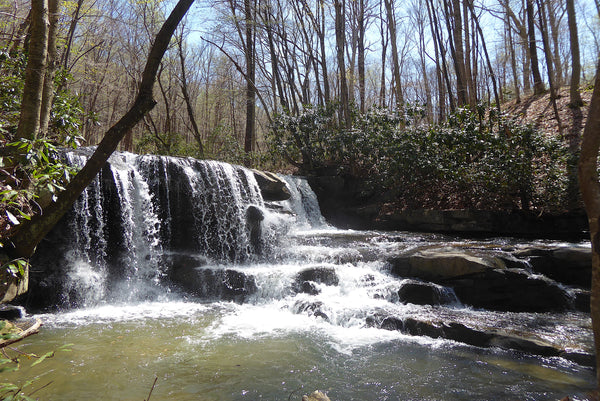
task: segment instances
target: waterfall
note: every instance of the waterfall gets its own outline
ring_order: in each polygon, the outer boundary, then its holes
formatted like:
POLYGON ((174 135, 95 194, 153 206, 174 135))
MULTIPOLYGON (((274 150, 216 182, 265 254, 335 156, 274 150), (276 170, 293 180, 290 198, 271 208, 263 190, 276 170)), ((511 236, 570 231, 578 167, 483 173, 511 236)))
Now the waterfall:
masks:
MULTIPOLYGON (((258 185, 251 170, 221 162, 149 155, 141 156, 118 151, 111 156, 102 171, 81 195, 72 209, 40 246, 33 261, 40 266, 39 279, 33 274, 33 281, 41 285, 38 292, 44 294, 44 288, 61 287, 59 299, 49 294, 50 300, 66 306, 83 306, 96 303, 107 298, 127 301, 152 297, 169 290, 165 279, 174 259, 170 255, 188 254, 212 263, 243 263, 257 257, 269 236, 258 227, 263 216, 264 202, 258 185)), ((65 153, 66 161, 80 168, 91 154, 90 148, 65 153)))
POLYGON ((296 216, 296 227, 299 229, 322 228, 329 227, 320 210, 317 198, 305 177, 285 175, 283 178, 287 184, 292 196, 289 200, 285 201, 287 205, 296 216))

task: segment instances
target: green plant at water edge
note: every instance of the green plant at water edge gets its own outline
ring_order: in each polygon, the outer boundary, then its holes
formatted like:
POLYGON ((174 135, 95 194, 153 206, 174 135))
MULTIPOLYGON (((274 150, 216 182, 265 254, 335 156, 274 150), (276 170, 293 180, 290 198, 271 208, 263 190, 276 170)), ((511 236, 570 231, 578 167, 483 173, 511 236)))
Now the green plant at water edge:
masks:
MULTIPOLYGON (((29 366, 32 367, 40 364, 47 359, 54 357, 57 351, 61 351, 65 352, 69 351, 70 344, 62 346, 55 351, 48 352, 43 355, 37 355, 33 353, 24 352, 16 348, 10 347, 8 345, 18 341, 33 333, 26 334, 13 324, 7 321, 0 320, 0 373, 18 372, 22 366, 22 360, 33 361, 29 366)), ((13 383, 0 383, 0 400, 5 401, 14 401, 19 400, 26 401, 35 400, 31 397, 37 392, 51 383, 36 388, 35 383, 39 380, 39 376, 33 379, 26 380, 22 383, 17 384, 13 383)))

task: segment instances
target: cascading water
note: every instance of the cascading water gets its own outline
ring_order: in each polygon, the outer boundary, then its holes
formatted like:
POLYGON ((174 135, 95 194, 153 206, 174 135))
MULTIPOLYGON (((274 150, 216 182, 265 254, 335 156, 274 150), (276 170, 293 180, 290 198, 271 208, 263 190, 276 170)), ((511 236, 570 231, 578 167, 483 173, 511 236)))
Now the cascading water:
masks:
MULTIPOLYGON (((593 386, 593 373, 582 361, 591 347, 589 315, 574 310, 539 313, 516 310, 523 305, 494 293, 512 312, 478 307, 466 280, 474 280, 475 274, 450 284, 397 273, 407 266, 403 258, 413 254, 425 260, 433 250, 454 261, 462 251, 464 259, 474 263, 504 263, 514 267, 482 277, 475 285, 487 286, 489 293, 508 276, 530 289, 543 288, 549 296, 575 298, 573 290, 533 271, 536 255, 525 244, 509 239, 470 241, 429 234, 340 230, 329 226, 319 212, 317 199, 304 178, 285 176, 291 200, 265 202, 252 170, 219 162, 117 153, 79 200, 75 208, 40 248, 34 267, 46 269, 33 278, 39 306, 56 304, 68 309, 43 315, 47 327, 31 350, 41 352, 41 345, 75 343, 72 355, 52 359, 47 378, 54 383, 38 393, 48 399, 81 400, 103 391, 107 399, 129 399, 148 393, 145 381, 154 376, 159 378, 152 400, 294 400, 317 388, 327 390, 332 400, 554 399, 583 392, 593 386), (552 346, 559 346, 566 352, 553 355, 552 346), (517 259, 526 253, 531 259, 517 259)), ((73 164, 82 164, 88 156, 77 153, 67 155, 73 164)), ((567 248, 565 244, 536 242, 535 246, 567 248)))

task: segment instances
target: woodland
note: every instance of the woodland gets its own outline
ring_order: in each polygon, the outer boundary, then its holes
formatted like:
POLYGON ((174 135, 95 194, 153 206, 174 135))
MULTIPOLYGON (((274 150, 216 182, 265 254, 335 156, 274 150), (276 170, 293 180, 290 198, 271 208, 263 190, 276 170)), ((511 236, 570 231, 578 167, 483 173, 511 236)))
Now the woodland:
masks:
MULTIPOLYGON (((600 53, 600 2, 596 0, 408 0, 219 0, 215 1, 109 0, 0 0, 0 195, 0 244, 10 256, 4 266, 14 276, 23 274, 28 256, 96 174, 114 150, 220 160, 268 170, 317 175, 329 171, 362 179, 393 208, 520 210, 544 214, 587 208, 593 247, 597 247, 599 190, 596 168, 599 130, 597 61, 600 53), (89 163, 79 173, 63 163, 57 153, 61 147, 98 146, 89 163), (535 103, 542 111, 521 107, 535 103)), ((600 293, 600 277, 594 277, 592 315, 600 313, 595 294, 600 293)), ((600 337, 600 319, 595 319, 596 331, 600 337)))

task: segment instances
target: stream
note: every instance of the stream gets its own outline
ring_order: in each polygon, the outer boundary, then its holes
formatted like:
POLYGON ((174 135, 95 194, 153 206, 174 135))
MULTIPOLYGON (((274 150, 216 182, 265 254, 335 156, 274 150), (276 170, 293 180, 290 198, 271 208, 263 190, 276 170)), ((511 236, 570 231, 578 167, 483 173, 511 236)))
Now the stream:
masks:
MULTIPOLYGON (((27 362, 17 374, 2 374, 6 381, 36 380, 29 388, 42 400, 143 400, 169 400, 297 400, 319 388, 334 401, 367 400, 557 400, 569 395, 581 400, 595 386, 595 371, 578 361, 554 355, 539 355, 499 346, 480 347, 431 335, 416 335, 377 324, 379 317, 435 322, 454 322, 484 332, 500 330, 577 353, 591 353, 592 345, 590 314, 573 310, 538 312, 493 311, 463 304, 450 288, 434 284, 439 303, 416 304, 400 300, 399 289, 415 280, 391 275, 388 259, 420 249, 452 249, 498 255, 530 247, 583 248, 587 245, 548 241, 525 241, 513 238, 468 239, 425 233, 339 230, 328 225, 319 213, 317 200, 304 179, 285 176, 292 198, 287 201, 265 201, 250 171, 223 163, 122 154, 111 157, 111 162, 37 253, 32 276, 33 295, 22 303, 45 323, 40 334, 23 340, 21 350, 40 354, 67 345, 67 349, 31 368, 27 362), (248 217, 248 204, 260 209, 260 231, 248 217)), ((87 155, 71 154, 72 164, 81 163, 87 155)), ((568 296, 573 290, 560 285, 568 296)))

